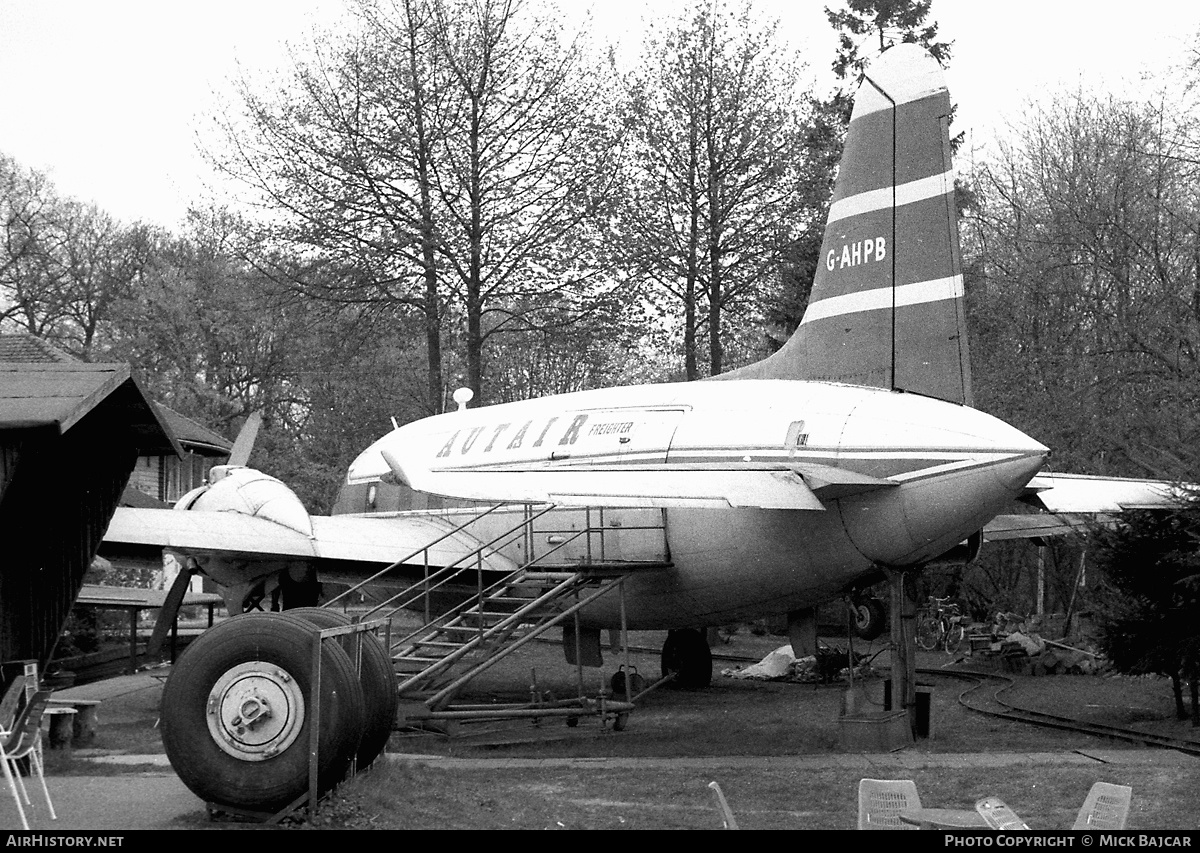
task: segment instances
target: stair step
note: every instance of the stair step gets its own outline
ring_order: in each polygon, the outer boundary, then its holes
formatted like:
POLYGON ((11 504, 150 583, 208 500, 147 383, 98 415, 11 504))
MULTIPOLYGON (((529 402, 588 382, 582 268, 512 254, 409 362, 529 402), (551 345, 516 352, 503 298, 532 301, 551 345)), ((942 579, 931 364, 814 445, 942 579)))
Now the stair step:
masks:
POLYGON ((576 572, 526 572, 516 583, 552 583, 556 584, 570 579, 576 575, 576 572))
POLYGON ((444 658, 440 657, 428 657, 401 653, 392 657, 393 662, 400 663, 426 665, 439 662, 444 658))
MULTIPOLYGON (((418 643, 418 647, 421 655, 437 655, 439 660, 456 649, 462 649, 462 643, 444 643, 429 642, 425 643, 418 643)), ((413 655, 403 655, 409 657, 413 655)))
MULTIPOLYGON (((487 602, 488 609, 485 614, 491 613, 493 614, 500 613, 507 616, 519 611, 523 608, 529 606, 532 600, 500 599, 494 599, 487 602)), ((479 611, 471 611, 476 613, 479 611)))

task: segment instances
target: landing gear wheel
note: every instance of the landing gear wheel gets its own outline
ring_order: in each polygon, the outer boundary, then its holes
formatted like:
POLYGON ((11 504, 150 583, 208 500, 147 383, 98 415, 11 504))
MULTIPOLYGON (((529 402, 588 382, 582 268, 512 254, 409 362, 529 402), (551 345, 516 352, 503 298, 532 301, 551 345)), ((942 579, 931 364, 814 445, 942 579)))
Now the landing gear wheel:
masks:
POLYGON ((612 730, 616 732, 624 731, 628 724, 629 714, 628 712, 620 712, 615 717, 612 724, 612 730))
POLYGON ((661 654, 662 676, 675 675, 670 685, 683 688, 702 688, 710 685, 712 677, 712 658, 705 631, 701 629, 669 629, 661 654))
POLYGON ((864 640, 874 640, 882 634, 886 626, 886 611, 883 604, 877 599, 870 597, 864 597, 852 601, 851 606, 853 618, 853 627, 855 635, 864 640))
MULTIPOLYGON (((237 616, 206 631, 182 653, 163 689, 160 724, 165 751, 176 773, 190 790, 208 803, 240 809, 273 813, 293 802, 308 790, 309 749, 314 691, 312 677, 315 629, 308 621, 278 613, 255 613, 237 616)), ((337 643, 321 643, 321 678, 315 689, 320 698, 318 782, 321 793, 332 788, 343 779, 360 742, 363 714, 362 690, 350 659, 337 643)))
MULTIPOLYGON (((364 696, 364 728, 356 757, 358 769, 367 768, 385 748, 393 728, 398 702, 398 691, 395 673, 390 659, 381 642, 371 632, 360 632, 357 636, 362 638, 359 678, 364 696)), ((342 613, 319 607, 302 607, 284 611, 288 615, 299 616, 322 630, 351 624, 351 620, 342 613)), ((356 635, 347 634, 337 637, 338 641, 353 663, 356 650, 356 635)))

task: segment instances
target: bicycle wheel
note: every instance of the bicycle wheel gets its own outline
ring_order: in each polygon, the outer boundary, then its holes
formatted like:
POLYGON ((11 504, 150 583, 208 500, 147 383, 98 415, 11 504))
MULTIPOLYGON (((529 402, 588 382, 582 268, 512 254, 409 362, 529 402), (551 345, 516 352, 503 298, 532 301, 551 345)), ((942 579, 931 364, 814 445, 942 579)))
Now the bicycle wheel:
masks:
POLYGON ((933 614, 923 613, 918 615, 916 626, 916 642, 923 650, 932 651, 938 647, 941 633, 939 620, 933 614))
POLYGON ((948 626, 945 637, 945 650, 947 654, 954 654, 959 651, 963 642, 965 633, 961 622, 953 622, 948 626))

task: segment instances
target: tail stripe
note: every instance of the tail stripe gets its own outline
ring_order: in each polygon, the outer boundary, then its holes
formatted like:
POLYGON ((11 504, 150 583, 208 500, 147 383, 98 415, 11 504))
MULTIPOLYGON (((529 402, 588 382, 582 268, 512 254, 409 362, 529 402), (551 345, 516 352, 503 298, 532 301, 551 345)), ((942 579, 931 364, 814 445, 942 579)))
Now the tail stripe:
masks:
POLYGON ((878 189, 863 192, 834 202, 831 206, 828 218, 829 224, 857 215, 891 208, 893 204, 898 207, 904 205, 947 194, 953 191, 953 171, 948 171, 895 186, 893 199, 893 187, 889 185, 878 189))
POLYGON ((801 325, 827 318, 868 311, 930 303, 962 297, 964 293, 962 275, 948 277, 893 287, 883 287, 848 293, 823 299, 808 306, 801 325))

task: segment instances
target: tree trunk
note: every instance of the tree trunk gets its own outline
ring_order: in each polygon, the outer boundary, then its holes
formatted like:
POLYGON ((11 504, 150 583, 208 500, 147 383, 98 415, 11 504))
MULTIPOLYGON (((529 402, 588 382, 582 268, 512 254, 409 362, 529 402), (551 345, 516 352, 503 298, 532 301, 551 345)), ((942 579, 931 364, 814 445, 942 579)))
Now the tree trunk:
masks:
POLYGON ((1187 714, 1183 700, 1183 694, 1181 677, 1177 671, 1171 674, 1172 685, 1176 708, 1176 715, 1177 719, 1182 720, 1187 719, 1187 714))
POLYGON ((470 147, 471 167, 469 191, 470 195, 469 267, 466 288, 467 337, 467 380, 477 405, 484 405, 482 379, 482 214, 481 119, 480 97, 473 95, 471 105, 472 113, 470 147))
POLYGON ((432 153, 425 121, 425 90, 417 60, 420 48, 417 42, 418 29, 411 6, 406 4, 408 19, 408 48, 409 71, 413 81, 413 116, 418 148, 417 155, 418 179, 420 199, 420 238, 425 287, 423 302, 427 357, 426 386, 427 403, 429 414, 439 414, 443 411, 444 398, 440 333, 441 323, 436 256, 435 234, 430 167, 432 153))
POLYGON ((684 302, 684 350, 685 376, 688 381, 699 379, 698 368, 696 333, 696 304, 699 273, 699 233, 700 203, 698 185, 698 158, 696 126, 694 120, 691 126, 688 185, 690 222, 687 246, 687 265, 684 302))

